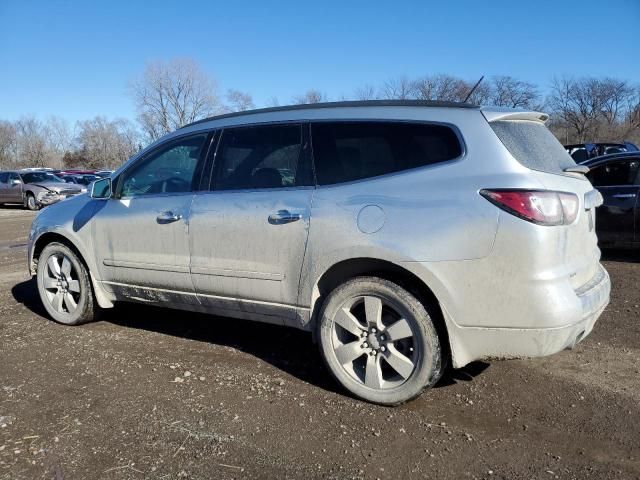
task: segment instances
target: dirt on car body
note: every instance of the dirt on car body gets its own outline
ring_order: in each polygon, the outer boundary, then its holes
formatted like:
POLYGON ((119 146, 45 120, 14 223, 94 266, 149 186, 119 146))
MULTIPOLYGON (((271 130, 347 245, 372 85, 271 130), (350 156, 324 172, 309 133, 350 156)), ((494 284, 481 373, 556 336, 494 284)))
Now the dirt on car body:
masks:
POLYGON ((571 352, 562 352, 549 358, 473 363, 461 370, 448 372, 436 388, 398 409, 375 406, 347 397, 323 370, 318 352, 304 332, 267 325, 134 305, 119 306, 97 323, 71 329, 54 323, 45 316, 33 280, 26 274, 25 243, 33 213, 5 207, 0 210, 0 465, 1 479, 226 478, 576 478, 640 478, 640 264, 635 256, 623 252, 607 253, 604 263, 613 281, 611 302, 592 333, 571 352))

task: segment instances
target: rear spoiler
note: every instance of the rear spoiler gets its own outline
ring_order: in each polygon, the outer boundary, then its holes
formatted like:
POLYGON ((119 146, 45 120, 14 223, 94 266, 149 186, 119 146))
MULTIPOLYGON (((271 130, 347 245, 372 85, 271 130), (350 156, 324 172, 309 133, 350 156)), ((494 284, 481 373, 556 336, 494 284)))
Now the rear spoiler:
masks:
POLYGON ((506 109, 495 107, 484 107, 480 110, 488 122, 491 122, 501 120, 520 120, 535 121, 545 123, 550 116, 542 112, 528 111, 521 111, 510 109, 506 109))

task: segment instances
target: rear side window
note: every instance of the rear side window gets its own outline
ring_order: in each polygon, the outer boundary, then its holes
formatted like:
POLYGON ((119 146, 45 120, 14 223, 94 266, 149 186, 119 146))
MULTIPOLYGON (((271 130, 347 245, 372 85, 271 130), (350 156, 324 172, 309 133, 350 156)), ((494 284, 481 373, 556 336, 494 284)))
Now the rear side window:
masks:
POLYGON ((423 124, 414 124, 402 122, 324 122, 312 124, 312 141, 317 181, 320 186, 363 179, 451 160, 458 157, 463 153, 459 138, 451 128, 443 125, 423 124))
POLYGON ((9 174, 6 172, 2 172, 4 173, 0 173, 0 183, 6 183, 8 182, 8 178, 9 174))
POLYGON ((215 185, 216 190, 277 188, 296 186, 296 175, 298 164, 302 149, 302 125, 274 125, 224 129, 216 157, 218 164, 215 185))
POLYGON ((524 166, 530 169, 555 174, 564 174, 564 169, 577 165, 557 139, 543 124, 539 122, 516 120, 490 122, 490 126, 514 158, 524 166))

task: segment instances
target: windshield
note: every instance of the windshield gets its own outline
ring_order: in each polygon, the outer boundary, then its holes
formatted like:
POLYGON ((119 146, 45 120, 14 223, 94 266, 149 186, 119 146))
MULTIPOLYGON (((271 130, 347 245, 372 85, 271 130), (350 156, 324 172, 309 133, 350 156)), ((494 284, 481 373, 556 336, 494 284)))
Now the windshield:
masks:
POLYGON ((96 175, 85 175, 81 176, 76 176, 75 178, 77 182, 78 183, 84 185, 88 185, 93 182, 99 179, 100 179, 100 177, 96 175))
POLYGON ((21 176, 24 182, 28 184, 49 182, 64 183, 64 181, 60 178, 51 173, 45 172, 29 172, 27 173, 21 173, 21 176))

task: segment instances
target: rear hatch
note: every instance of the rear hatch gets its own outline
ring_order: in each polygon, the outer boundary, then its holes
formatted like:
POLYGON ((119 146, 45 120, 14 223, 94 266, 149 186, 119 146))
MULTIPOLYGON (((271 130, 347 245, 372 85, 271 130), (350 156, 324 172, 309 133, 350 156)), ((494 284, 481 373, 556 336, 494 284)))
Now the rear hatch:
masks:
POLYGON ((545 114, 534 112, 518 112, 482 111, 491 127, 513 157, 522 165, 530 170, 532 176, 549 190, 576 194, 580 203, 576 220, 568 225, 542 228, 561 228, 563 234, 559 237, 562 244, 557 246, 564 266, 574 289, 578 289, 596 275, 600 256, 595 229, 595 208, 599 203, 601 198, 584 175, 570 171, 576 169, 577 165, 561 144, 543 123, 548 118, 545 114))

